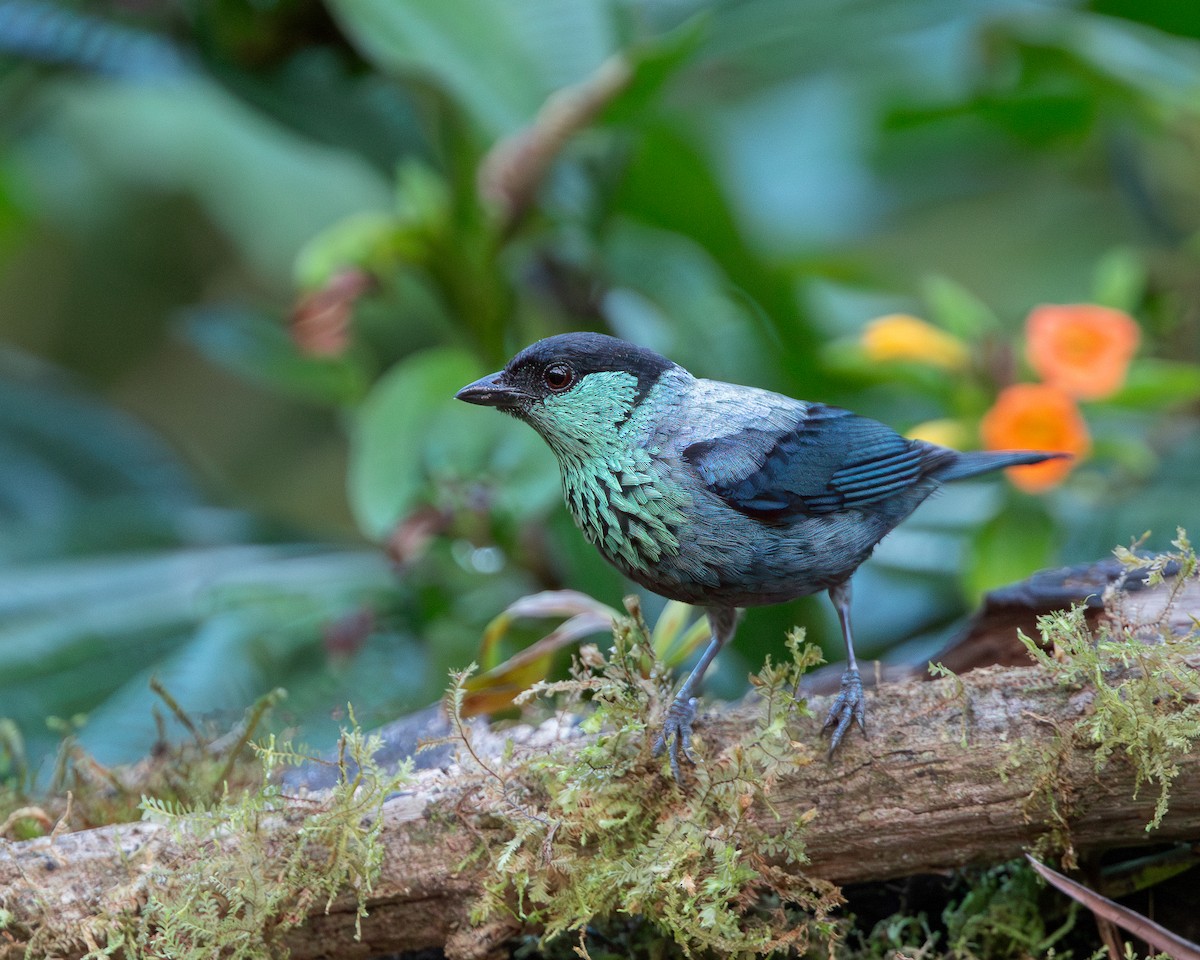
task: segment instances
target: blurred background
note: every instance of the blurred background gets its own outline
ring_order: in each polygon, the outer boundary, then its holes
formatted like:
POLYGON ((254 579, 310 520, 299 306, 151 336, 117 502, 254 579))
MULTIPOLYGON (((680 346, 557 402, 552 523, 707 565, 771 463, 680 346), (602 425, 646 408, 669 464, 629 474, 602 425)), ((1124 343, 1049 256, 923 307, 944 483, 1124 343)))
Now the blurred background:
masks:
MULTIPOLYGON (((71 732, 103 763, 136 760, 156 741, 154 675, 193 716, 222 722, 277 685, 290 692, 276 719, 319 748, 331 744, 349 701, 367 727, 435 701, 450 670, 479 658, 483 629, 512 602, 544 589, 570 587, 617 608, 628 587, 579 536, 561 504, 555 462, 529 427, 452 400, 453 391, 539 337, 571 329, 607 330, 664 352, 696 373, 849 406, 903 430, 956 445, 1062 445, 1081 454, 1072 472, 948 488, 889 538, 855 581, 861 655, 914 658, 934 652, 985 590, 1054 564, 1094 560, 1150 531, 1148 546, 1164 548, 1200 501, 1200 6, 1175 0, 833 0, 799 5, 788 0, 0 0, 0 706, 9 746, 35 768, 71 732), (1043 305, 1084 305, 1035 325, 1030 314, 1043 305)), ((708 687, 732 697, 794 622, 840 658, 837 626, 823 598, 751 613, 708 687)), ((498 626, 482 655, 491 666, 556 623, 537 619, 498 626)))

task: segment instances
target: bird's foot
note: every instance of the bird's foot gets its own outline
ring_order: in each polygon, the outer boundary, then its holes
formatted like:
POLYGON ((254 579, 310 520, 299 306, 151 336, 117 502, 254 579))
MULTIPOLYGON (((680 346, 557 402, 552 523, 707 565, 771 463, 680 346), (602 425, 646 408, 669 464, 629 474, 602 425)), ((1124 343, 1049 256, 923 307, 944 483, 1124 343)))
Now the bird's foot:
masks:
POLYGON ((656 757, 667 751, 673 776, 677 783, 682 784, 680 756, 695 766, 697 760, 691 749, 692 733, 692 725, 696 712, 697 697, 677 697, 668 708, 662 731, 654 742, 652 754, 656 757))
POLYGON ((842 675, 840 691, 831 708, 823 730, 833 729, 829 750, 830 756, 835 751, 852 722, 856 721, 865 736, 865 700, 862 681, 859 672, 855 669, 849 669, 842 675))

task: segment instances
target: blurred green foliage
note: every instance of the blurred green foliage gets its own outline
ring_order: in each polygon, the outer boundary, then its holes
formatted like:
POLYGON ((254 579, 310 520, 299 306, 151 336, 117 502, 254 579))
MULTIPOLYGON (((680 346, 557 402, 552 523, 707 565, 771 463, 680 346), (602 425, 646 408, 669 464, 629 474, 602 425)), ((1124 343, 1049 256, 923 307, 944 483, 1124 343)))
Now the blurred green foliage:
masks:
MULTIPOLYGON (((0 663, 0 715, 16 719, 33 762, 53 744, 45 718, 89 715, 80 739, 104 762, 136 758, 154 739, 148 676, 156 673, 190 713, 234 716, 266 689, 288 687, 287 712, 306 738, 333 738, 340 705, 351 699, 368 725, 435 698, 449 668, 472 660, 485 624, 523 594, 570 585, 615 606, 625 587, 574 531, 559 502, 555 466, 532 430, 452 401, 452 391, 537 337, 567 329, 602 328, 662 351, 697 373, 843 404, 903 428, 987 404, 921 369, 846 364, 846 350, 874 315, 905 310, 988 344, 1015 343, 1025 314, 1038 303, 1106 302, 1133 311, 1144 327, 1143 358, 1121 396, 1087 411, 1096 453, 1062 488, 1036 499, 995 481, 949 489, 885 542, 857 580, 859 641, 868 655, 912 639, 906 654, 932 649, 977 592, 1056 561, 1090 560, 1151 528, 1161 547, 1199 503, 1200 213, 1200 19, 1175 0, 874 0, 682 2, 643 0, 185 0, 179 3, 0 0, 0 663)), ((710 688, 731 695, 797 619, 823 642, 837 636, 824 605, 807 602, 752 613, 710 688)))

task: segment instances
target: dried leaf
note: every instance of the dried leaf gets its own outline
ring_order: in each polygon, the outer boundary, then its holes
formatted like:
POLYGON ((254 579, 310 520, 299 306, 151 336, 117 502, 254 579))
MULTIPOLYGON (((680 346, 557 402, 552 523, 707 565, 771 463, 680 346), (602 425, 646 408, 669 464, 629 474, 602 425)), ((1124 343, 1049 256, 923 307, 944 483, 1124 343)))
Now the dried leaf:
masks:
POLYGON ((1099 894, 1058 872, 1042 864, 1027 854, 1027 858, 1037 873, 1047 882, 1059 890, 1082 904, 1097 915, 1118 925, 1146 942, 1153 950, 1167 954, 1176 960, 1200 960, 1200 946, 1173 933, 1150 919, 1099 894))
POLYGON ((588 595, 574 590, 545 591, 521 597, 511 604, 488 624, 481 639, 479 662, 487 667, 496 667, 496 649, 516 620, 560 617, 569 618, 588 613, 605 619, 604 623, 609 626, 618 612, 588 595))
POLYGON ((495 712, 509 707, 520 693, 546 677, 553 663, 553 654, 587 636, 611 631, 615 612, 586 595, 572 591, 554 591, 520 598, 488 625, 481 648, 481 658, 489 657, 516 616, 552 616, 575 610, 579 611, 538 641, 482 674, 470 678, 465 684, 467 692, 461 712, 466 716, 495 712))

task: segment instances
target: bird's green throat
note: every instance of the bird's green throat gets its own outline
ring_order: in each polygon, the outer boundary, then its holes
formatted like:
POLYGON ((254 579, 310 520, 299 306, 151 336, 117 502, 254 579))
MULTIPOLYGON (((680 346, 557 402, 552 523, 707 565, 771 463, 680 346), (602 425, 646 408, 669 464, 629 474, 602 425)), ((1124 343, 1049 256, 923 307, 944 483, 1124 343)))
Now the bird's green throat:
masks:
POLYGON ((549 396, 528 418, 557 456, 560 467, 565 498, 572 516, 587 538, 618 567, 634 573, 646 570, 661 557, 677 555, 688 496, 676 485, 668 483, 654 447, 644 446, 648 433, 645 420, 656 403, 657 385, 639 404, 637 378, 625 372, 606 371, 586 375, 573 389, 561 395, 549 396))

